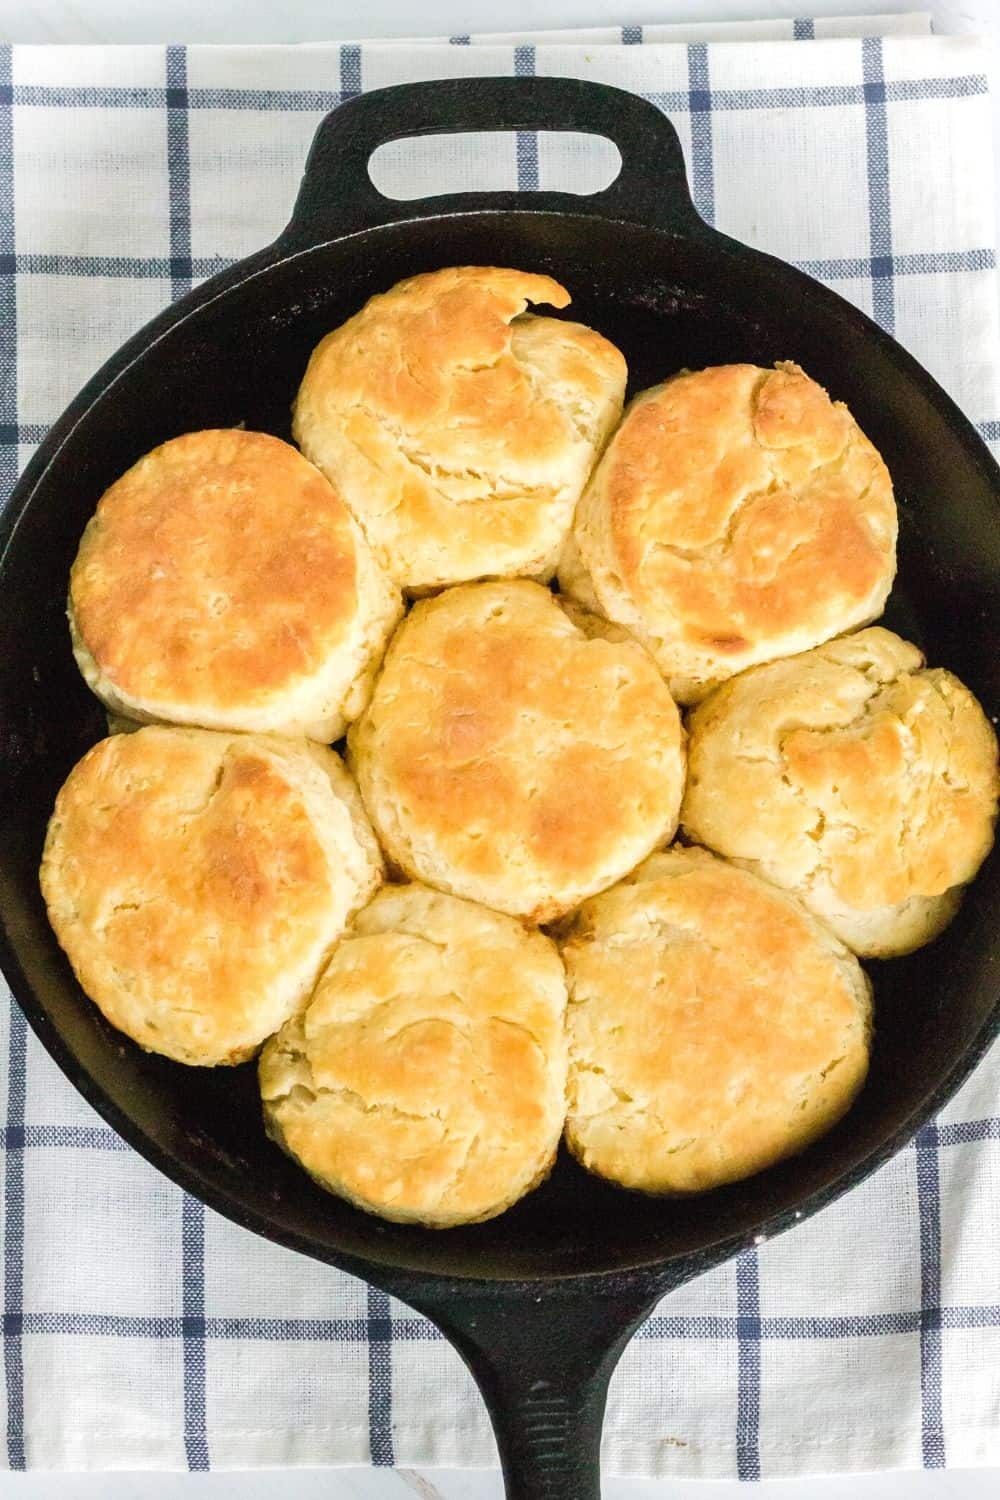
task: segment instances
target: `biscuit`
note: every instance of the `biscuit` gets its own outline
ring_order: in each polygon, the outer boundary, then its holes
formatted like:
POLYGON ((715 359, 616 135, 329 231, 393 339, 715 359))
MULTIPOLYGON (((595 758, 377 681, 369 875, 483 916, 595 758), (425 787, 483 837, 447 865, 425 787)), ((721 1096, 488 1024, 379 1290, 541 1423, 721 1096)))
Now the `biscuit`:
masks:
POLYGON ((334 751, 304 742, 167 727, 147 727, 98 742, 75 767, 59 794, 45 842, 40 879, 51 922, 83 988, 109 1021, 144 1048, 182 1062, 206 1066, 243 1062, 305 1002, 337 937, 381 879, 381 858, 353 782, 334 751))
POLYGON ((627 371, 622 354, 598 333, 581 325, 525 312, 530 303, 566 307, 568 293, 551 278, 510 269, 465 266, 416 276, 371 299, 359 313, 325 337, 313 353, 296 399, 293 430, 302 451, 325 472, 353 511, 380 561, 407 589, 416 592, 488 576, 551 577, 589 472, 621 414, 627 371))
POLYGON ((634 399, 585 491, 559 569, 560 588, 630 629, 653 653, 679 703, 697 702, 715 685, 757 663, 799 652, 880 615, 895 573, 896 510, 887 467, 846 409, 792 363, 768 369, 736 364, 681 374, 634 399))
POLYGON ((570 992, 567 1142, 586 1168, 625 1187, 657 1194, 697 1193, 750 1175, 807 1146, 846 1112, 867 1075, 872 997, 868 980, 852 954, 793 898, 700 849, 675 848, 653 855, 623 883, 587 902, 576 916, 563 950, 570 992))
POLYGON ((88 685, 114 714, 145 722, 166 721, 218 729, 302 735, 325 742, 338 738, 364 705, 389 633, 401 614, 401 595, 376 563, 356 523, 327 480, 291 446, 267 434, 234 429, 193 432, 169 441, 142 458, 106 491, 84 533, 70 579, 69 610, 75 656, 88 685))
POLYGON ((690 836, 794 892, 859 955, 887 957, 912 951, 934 938, 954 915, 963 886, 973 878, 992 844, 998 792, 996 735, 975 698, 951 672, 925 668, 919 649, 878 626, 826 644, 800 656, 754 669, 720 688, 690 715, 689 778, 681 821, 690 836))
POLYGON ((547 589, 526 579, 464 585, 417 604, 393 639, 368 709, 349 735, 349 753, 367 809, 389 857, 412 878, 535 922, 551 921, 625 873, 674 833, 684 776, 683 732, 676 707, 650 655, 637 643, 590 639, 573 624, 547 589))
POLYGON ((548 938, 503 915, 418 885, 386 886, 362 912, 339 944, 308 1008, 285 1026, 261 1053, 260 1078, 267 1132, 323 1186, 369 1212, 440 1228, 492 1218, 545 1178, 556 1154, 565 1114, 565 976, 557 950, 548 938))

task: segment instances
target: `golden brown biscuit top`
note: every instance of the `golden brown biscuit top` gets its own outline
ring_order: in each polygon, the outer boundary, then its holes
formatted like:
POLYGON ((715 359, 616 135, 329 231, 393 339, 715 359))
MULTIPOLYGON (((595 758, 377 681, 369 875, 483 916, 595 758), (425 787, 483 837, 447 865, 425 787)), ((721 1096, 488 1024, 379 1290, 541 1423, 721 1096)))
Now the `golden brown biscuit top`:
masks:
POLYGON ((793 1149, 840 1112, 864 1075, 867 1061, 868 987, 858 963, 838 941, 786 894, 700 850, 675 848, 650 857, 628 880, 583 904, 563 948, 570 988, 570 1140, 594 1169, 650 1191, 692 1191, 744 1175, 793 1149))
POLYGON ((500 268, 466 266, 416 276, 371 299, 360 312, 326 337, 313 353, 294 406, 296 440, 341 489, 387 572, 417 592, 479 576, 551 575, 588 473, 620 413, 627 372, 622 354, 592 329, 525 312, 530 302, 566 306, 566 290, 547 277, 500 268))
POLYGON ((71 576, 70 603, 76 629, 100 670, 115 689, 137 700, 204 705, 220 709, 260 704, 320 670, 332 650, 349 636, 358 606, 356 532, 349 513, 322 474, 289 445, 267 434, 234 429, 196 432, 173 439, 145 456, 105 492, 84 534, 71 576))
POLYGON ((277 1108, 282 1142, 310 1171, 349 1197, 397 1216, 461 1221, 499 1210, 526 1189, 547 1164, 560 1135, 563 1117, 565 977, 554 943, 508 917, 417 885, 385 887, 361 913, 337 949, 304 1016, 275 1039, 262 1058, 261 1079, 264 1101, 277 1108))
MULTIPOLYGON (((150 727, 101 741, 77 764, 58 795, 46 845, 41 881, 54 925, 84 988, 114 1021, 147 1046, 161 1051, 162 1041, 147 1027, 162 1011, 193 1017, 190 1045, 214 1063, 229 1037, 243 1041, 253 1033, 255 1013, 295 965, 333 939, 349 914, 350 854, 345 848, 344 869, 333 869, 315 808, 334 804, 321 758, 333 754, 260 737, 219 735, 205 731, 150 727)), ((343 809, 344 835, 351 833, 350 813, 343 809)))
MULTIPOLYGON (((896 526, 892 486, 886 466, 846 409, 792 363, 767 370, 751 365, 727 365, 679 375, 635 400, 612 441, 593 482, 596 502, 604 507, 614 565, 651 637, 681 640, 736 659, 758 641, 797 632, 814 641, 854 602, 867 600, 892 573, 896 526)), ((590 543, 578 526, 577 537, 589 566, 590 543)))
POLYGON ((871 628, 787 660, 752 669, 714 693, 691 717, 690 776, 683 818, 694 834, 733 856, 757 860, 783 882, 806 887, 823 881, 846 906, 862 909, 895 906, 913 896, 936 896, 970 879, 990 846, 998 789, 996 736, 973 695, 948 671, 924 668, 918 649, 881 628, 871 628))
MULTIPOLYGON (((572 425, 567 414, 527 357, 538 344, 532 318, 523 316, 530 302, 564 308, 571 301, 565 289, 548 277, 504 268, 464 267, 418 275, 371 299, 359 313, 326 337, 314 352, 305 379, 341 415, 357 411, 391 428, 395 446, 458 502, 482 496, 484 475, 493 476, 492 498, 503 499, 505 488, 515 497, 547 478, 539 463, 563 456, 572 425)), ((573 345, 560 350, 558 378, 596 405, 603 398, 609 366, 624 379, 624 361, 619 352, 596 332, 574 326, 573 345)))
MULTIPOLYGON (((682 732, 676 707, 650 656, 636 643, 588 639, 560 608, 548 590, 525 579, 462 586, 416 605, 392 643, 369 710, 353 731, 350 744, 370 812, 384 826, 399 826, 406 844, 427 848, 425 868, 440 858, 441 884, 449 870, 485 882, 564 885, 587 882, 645 830, 672 819, 683 778, 682 732)), ((557 912, 534 912, 541 921, 557 912)))

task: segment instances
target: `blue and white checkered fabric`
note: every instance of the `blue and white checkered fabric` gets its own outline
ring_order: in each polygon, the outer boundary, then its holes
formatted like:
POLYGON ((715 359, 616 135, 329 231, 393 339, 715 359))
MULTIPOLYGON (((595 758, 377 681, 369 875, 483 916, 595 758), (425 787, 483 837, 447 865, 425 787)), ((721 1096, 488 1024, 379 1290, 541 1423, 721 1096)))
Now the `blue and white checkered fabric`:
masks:
MULTIPOLYGON (((983 49, 970 39, 824 38, 819 22, 786 23, 787 42, 661 41, 632 27, 623 36, 400 47, 40 49, 0 51, 0 483, 8 487, 51 421, 101 361, 173 296, 272 237, 287 215, 308 144, 320 115, 357 91, 410 79, 484 73, 568 73, 641 91, 670 114, 682 135, 700 212, 729 232, 808 268, 890 329, 950 389, 988 440, 1000 439, 990 116, 983 49)), ((353 1279, 275 1248, 201 1209, 121 1143, 81 1101, 12 1010, 2 1004, 3 1292, 7 1459, 11 1467, 211 1467, 327 1463, 490 1464, 494 1452, 483 1409, 459 1360, 425 1321, 353 1279)), ((868 1183, 792 1235, 751 1252, 668 1298, 627 1352, 612 1387, 606 1439, 607 1467, 636 1473, 754 1478, 807 1471, 1000 1463, 1000 1055, 992 1056, 939 1120, 868 1183)), ((436 160, 395 147, 382 172, 412 195, 448 180, 468 186, 568 186, 589 166, 585 146, 522 135, 513 143, 441 142, 436 160)))

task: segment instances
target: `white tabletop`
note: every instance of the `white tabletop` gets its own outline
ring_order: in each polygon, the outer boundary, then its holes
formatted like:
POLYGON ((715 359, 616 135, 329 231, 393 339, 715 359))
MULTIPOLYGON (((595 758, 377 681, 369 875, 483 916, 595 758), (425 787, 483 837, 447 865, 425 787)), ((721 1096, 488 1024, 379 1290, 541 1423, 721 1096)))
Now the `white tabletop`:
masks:
MULTIPOLYGON (((930 10, 937 31, 987 34, 1000 49, 1000 0, 817 0, 507 0, 501 9, 494 0, 425 0, 418 17, 408 0, 366 0, 362 10, 351 0, 152 0, 0 0, 0 39, 42 43, 133 42, 289 42, 357 38, 362 14, 364 36, 437 35, 474 31, 545 29, 568 26, 808 15, 879 14, 894 11, 930 10)), ((276 1487, 295 1500, 465 1500, 501 1500, 502 1485, 496 1472, 343 1469, 299 1471, 281 1478, 273 1473, 188 1475, 178 1474, 0 1475, 0 1500, 266 1500, 272 1500, 276 1487)), ((979 1470, 776 1481, 757 1486, 760 1500, 983 1500, 1000 1495, 1000 1471, 979 1470)), ((604 1500, 722 1500, 736 1500, 741 1488, 734 1482, 607 1480, 604 1500)), ((1000 90, 994 101, 1000 126, 1000 90)))
MULTIPOLYGON (((435 1471, 344 1469, 230 1474, 21 1474, 0 1476, 0 1495, 5 1500, 274 1500, 279 1491, 281 1500, 426 1500, 503 1500, 502 1484, 497 1472, 445 1470, 435 1471)), ((604 1500, 996 1500, 1000 1478, 998 1471, 897 1472, 832 1479, 775 1480, 748 1487, 735 1481, 665 1481, 613 1479, 604 1480, 604 1500)))
POLYGON ((995 0, 509 0, 501 7, 493 0, 424 0, 419 9, 405 0, 366 0, 363 8, 349 0, 239 0, 55 0, 0 0, 0 36, 28 42, 284 42, 358 39, 360 26, 365 37, 426 35, 698 20, 741 20, 794 15, 833 16, 911 12, 932 13, 938 31, 1000 34, 1000 9, 995 0))

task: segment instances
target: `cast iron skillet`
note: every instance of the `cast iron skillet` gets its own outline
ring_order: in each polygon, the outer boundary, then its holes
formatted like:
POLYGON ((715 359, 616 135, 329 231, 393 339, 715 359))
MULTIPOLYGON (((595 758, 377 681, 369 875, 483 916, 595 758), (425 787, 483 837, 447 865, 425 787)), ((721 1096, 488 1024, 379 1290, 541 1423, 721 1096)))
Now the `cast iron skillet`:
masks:
POLYGON ((72 662, 64 611, 68 569, 85 522, 103 489, 147 449, 187 429, 240 423, 288 436, 289 403, 313 344, 375 292, 414 272, 461 263, 505 264, 552 273, 573 292, 572 315, 596 326, 624 349, 636 390, 683 366, 793 358, 851 407, 890 465, 901 507, 900 574, 888 619, 971 685, 991 714, 1000 706, 1000 669, 992 637, 1000 578, 999 472, 968 422, 925 372, 859 312, 803 275, 710 229, 693 210, 674 128, 640 98, 596 84, 544 78, 500 78, 403 85, 346 103, 320 124, 290 225, 271 246, 194 291, 137 335, 94 377, 51 431, 7 505, 0 538, 0 701, 4 794, 0 800, 0 883, 4 969, 31 1024, 64 1071, 107 1120, 160 1170, 216 1210, 267 1238, 355 1273, 427 1313, 461 1351, 482 1389, 494 1421, 509 1497, 590 1500, 599 1496, 599 1438, 608 1378, 631 1332, 664 1292, 828 1203, 896 1151, 966 1077, 998 1029, 998 863, 987 865, 948 934, 914 958, 876 965, 877 1027, 871 1078, 848 1119, 806 1153, 744 1183, 688 1200, 653 1200, 607 1188, 562 1159, 549 1183, 497 1221, 440 1233, 379 1222, 324 1194, 264 1138, 252 1067, 199 1071, 144 1054, 107 1026, 79 989, 46 921, 36 875, 44 829, 58 786, 78 756, 104 732, 102 717, 72 662), (464 195, 405 203, 387 201, 373 189, 365 165, 379 143, 429 132, 506 128, 577 129, 611 138, 622 154, 622 174, 608 190, 586 199, 559 193, 464 195))

